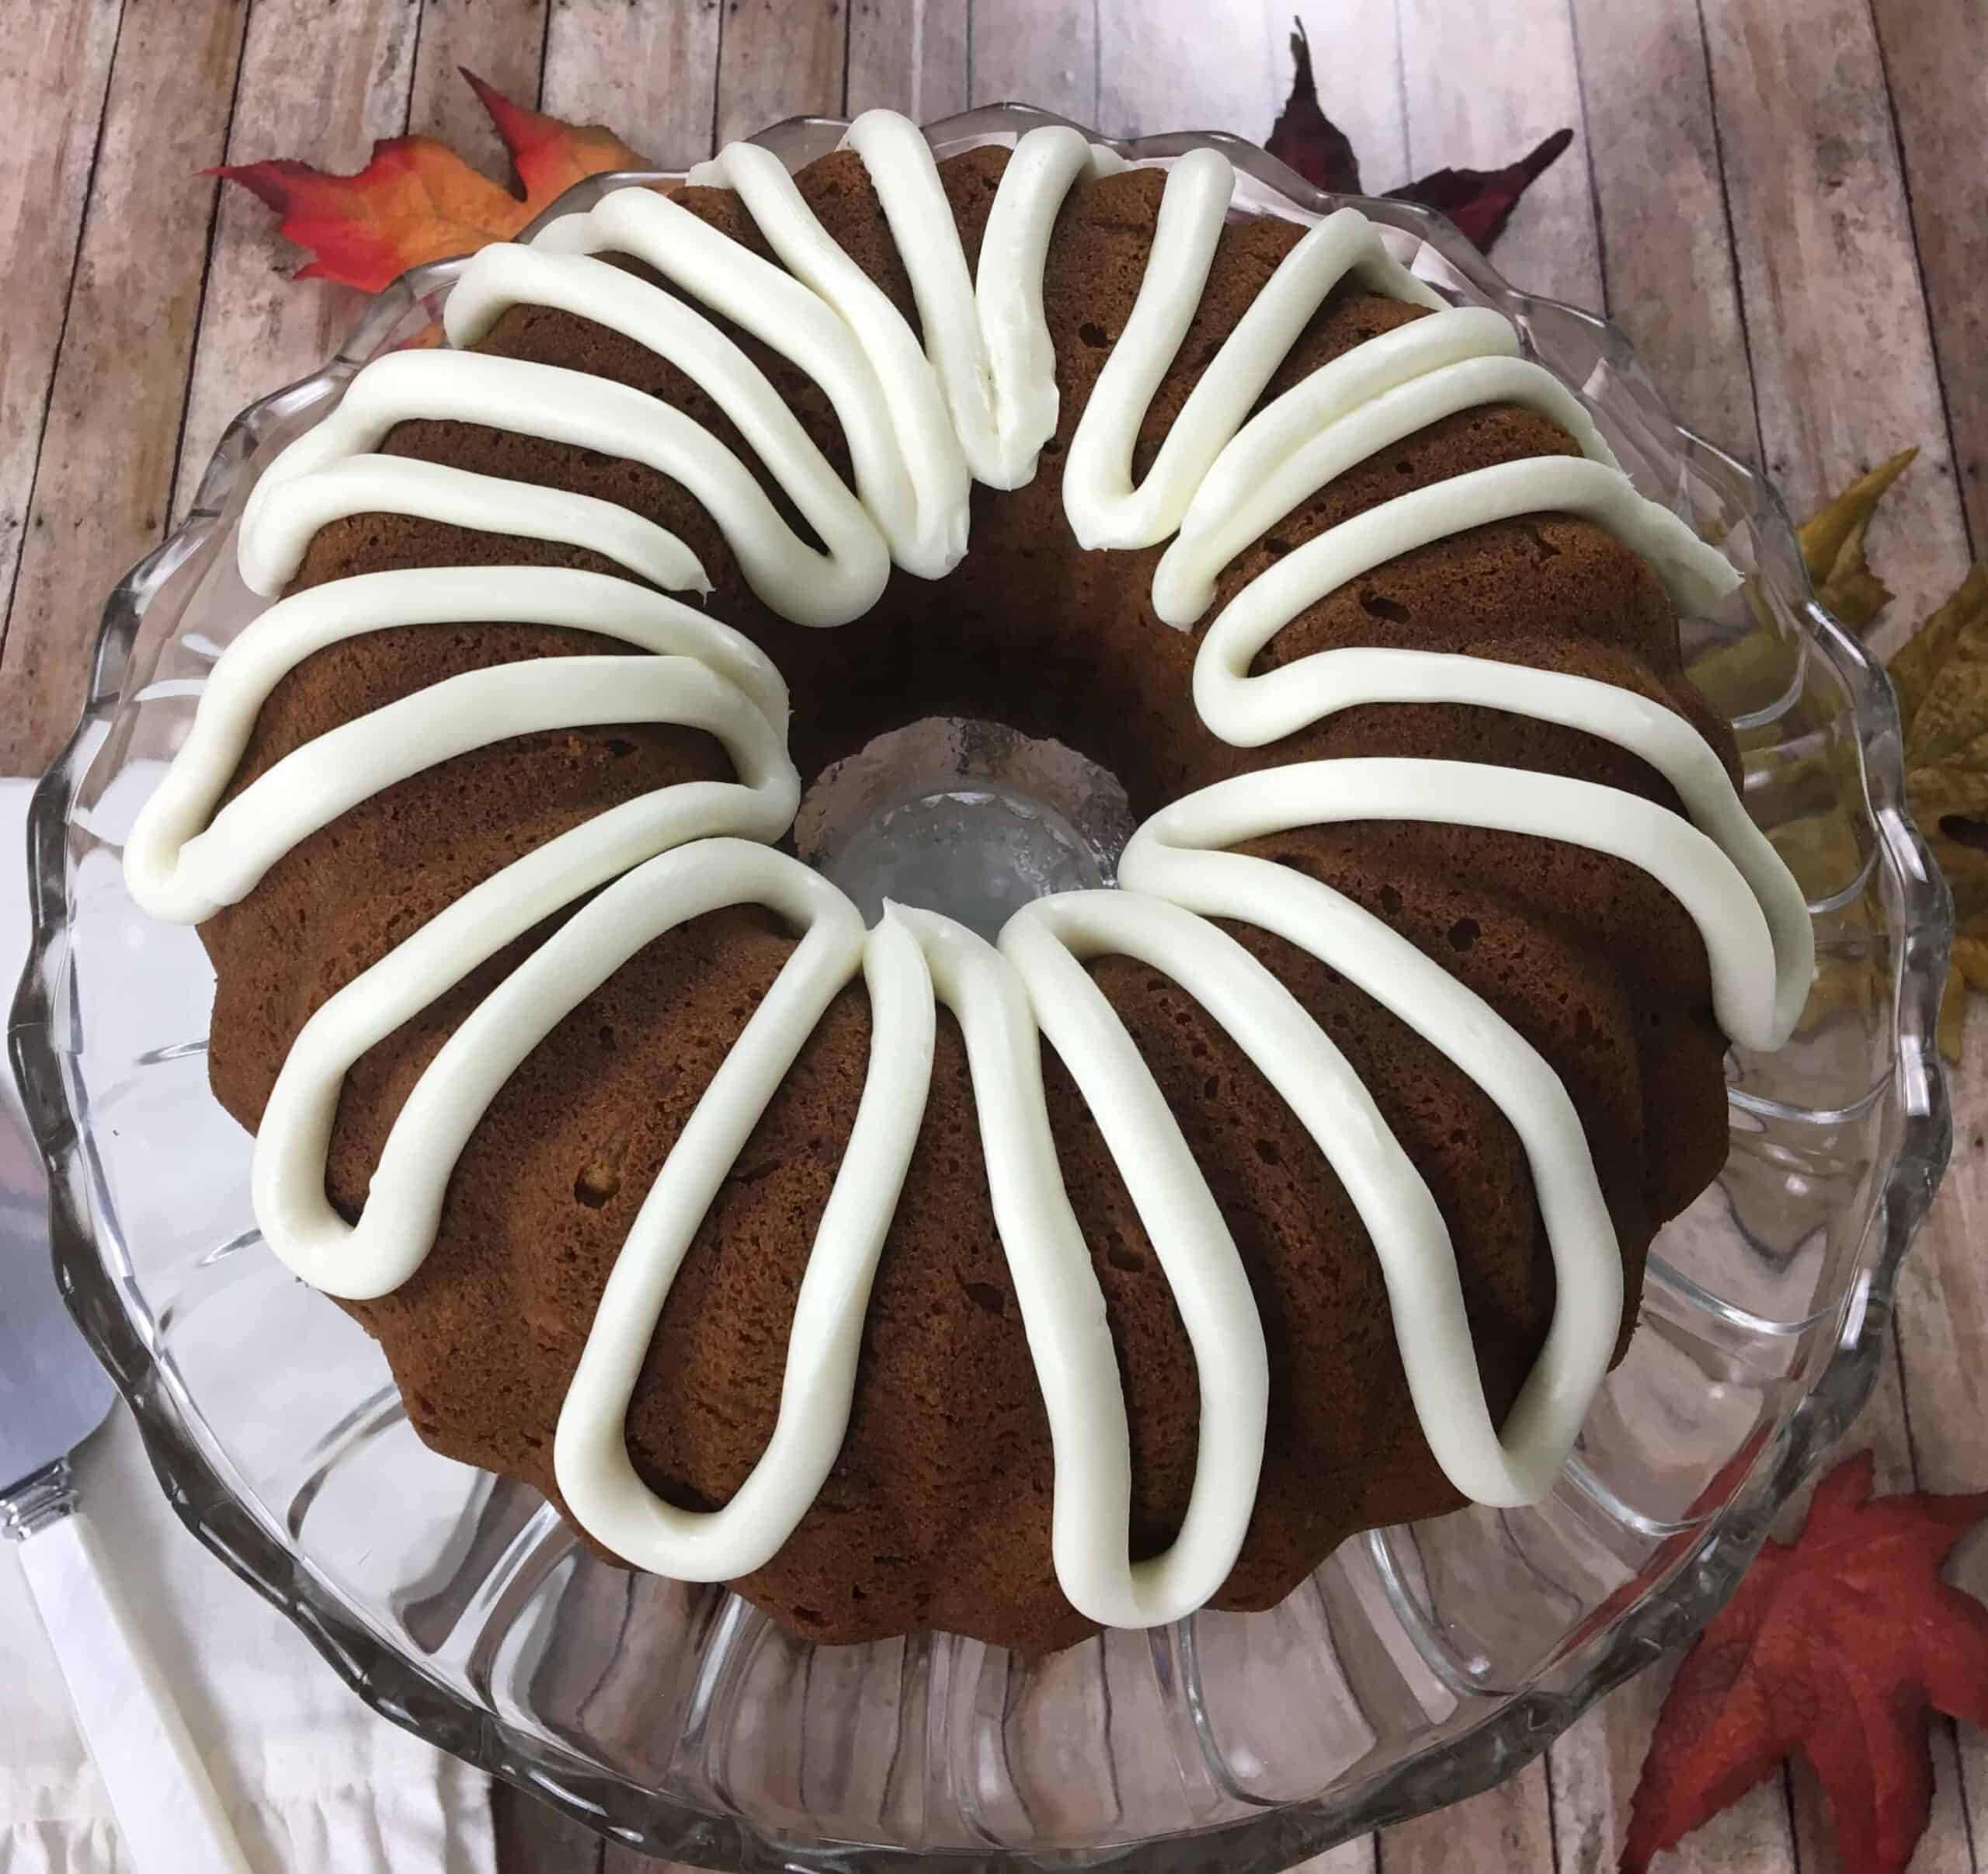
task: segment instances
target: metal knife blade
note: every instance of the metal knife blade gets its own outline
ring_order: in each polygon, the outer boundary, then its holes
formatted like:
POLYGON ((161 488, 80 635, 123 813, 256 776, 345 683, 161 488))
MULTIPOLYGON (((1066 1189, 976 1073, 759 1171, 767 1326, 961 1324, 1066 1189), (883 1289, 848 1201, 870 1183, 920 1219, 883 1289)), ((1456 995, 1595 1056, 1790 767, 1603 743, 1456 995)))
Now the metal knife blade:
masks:
POLYGON ((112 1382, 71 1321, 56 1285, 50 1253, 44 1179, 40 1160, 8 1075, 0 1090, 0 1495, 72 1450, 103 1421, 116 1396, 112 1382))

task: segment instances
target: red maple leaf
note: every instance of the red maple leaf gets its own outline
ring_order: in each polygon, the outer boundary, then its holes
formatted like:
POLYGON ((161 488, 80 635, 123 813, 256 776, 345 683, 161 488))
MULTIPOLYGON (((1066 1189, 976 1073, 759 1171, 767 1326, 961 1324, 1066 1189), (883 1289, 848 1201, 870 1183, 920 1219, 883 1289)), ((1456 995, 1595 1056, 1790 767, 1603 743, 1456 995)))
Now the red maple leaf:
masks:
POLYGON ((1621 1866, 1626 1874, 1642 1874, 1655 1855, 1737 1799, 1798 1750, 1818 1775, 1847 1874, 1902 1874, 1927 1822, 1933 1781, 1927 1733, 1933 1710, 1988 1726, 1988 1607, 1941 1580, 1940 1570, 1962 1535, 1988 1513, 1988 1494, 1871 1496, 1874 1462, 1868 1452, 1840 1464, 1817 1488, 1803 1529, 1794 1544, 1767 1543, 1729 1603, 1687 1653, 1663 1705, 1635 1792, 1621 1866))
POLYGON ((222 167, 210 172, 248 188, 281 215, 280 232, 312 254, 297 277, 325 277, 370 291, 379 290, 410 266, 468 252, 515 235, 573 183, 605 170, 648 167, 645 160, 612 132, 598 126, 577 127, 514 103, 465 69, 464 76, 491 116, 510 157, 516 187, 509 189, 473 169, 445 144, 429 137, 407 136, 377 141, 367 165, 354 176, 334 176, 301 162, 280 159, 222 167))
MULTIPOLYGON (((1527 188, 1570 144, 1573 132, 1564 127, 1548 136, 1524 158, 1498 170, 1444 168, 1386 193, 1389 198, 1416 203, 1446 214, 1480 250, 1488 252, 1527 188)), ((1325 115, 1318 97, 1306 33, 1302 21, 1295 21, 1291 41, 1295 72, 1291 95, 1266 144, 1267 150, 1318 188, 1336 193, 1359 193, 1361 182, 1357 156, 1347 135, 1325 115)))

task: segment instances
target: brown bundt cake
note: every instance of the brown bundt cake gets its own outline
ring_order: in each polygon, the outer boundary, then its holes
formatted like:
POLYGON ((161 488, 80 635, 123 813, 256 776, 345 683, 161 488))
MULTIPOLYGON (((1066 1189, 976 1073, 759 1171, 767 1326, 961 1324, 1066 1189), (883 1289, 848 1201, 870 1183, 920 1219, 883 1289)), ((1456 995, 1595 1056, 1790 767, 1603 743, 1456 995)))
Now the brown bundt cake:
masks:
MULTIPOLYGON (((977 460, 965 527, 947 545, 945 492, 905 442, 902 487, 795 322, 742 299, 768 270, 740 267, 732 294, 690 292, 600 214, 527 256, 538 271, 473 273, 471 356, 518 362, 541 414, 461 395, 391 395, 339 445, 374 479, 284 511, 301 563, 261 568, 292 596, 412 568, 580 569, 638 595, 710 589, 692 609, 742 635, 785 680, 787 751, 802 787, 888 732, 934 718, 999 721, 1108 769, 1147 822, 1238 777, 1349 760, 1478 765, 1588 784, 1697 839, 1677 792, 1624 738, 1486 698, 1358 696, 1259 736, 1208 718, 1213 622, 1357 518, 1482 471, 1607 452, 1539 395, 1473 397, 1358 455, 1237 548, 1215 574, 1213 600, 1183 621, 1156 612, 1159 534, 1149 544, 1080 547, 1069 516, 1079 432, 1188 183, 1082 153, 1053 214, 1041 268, 1055 395, 1032 474, 992 487, 977 460), (812 563, 839 553, 842 508, 803 502, 760 409, 612 319, 575 310, 610 270, 653 311, 697 306, 878 522, 895 560, 873 601, 832 629, 755 567, 746 495, 604 446, 567 407, 572 378, 620 386, 667 407, 744 464, 776 525, 812 563), (440 464, 461 500, 377 498, 380 463, 440 464), (587 498, 566 521, 506 518, 544 499, 587 498), (645 524, 618 552, 603 503, 645 524)), ((218 976, 210 1046, 213 1086, 244 1127, 256 1129, 307 1022, 473 888, 627 802, 747 777, 727 734, 630 706, 569 726, 528 696, 509 728, 408 754, 384 785, 332 737, 436 686, 529 660, 627 659, 627 631, 520 621, 481 596, 323 632, 297 609, 217 798, 243 805, 203 837, 238 851, 250 791, 287 757, 331 751, 307 774, 294 763, 266 791, 285 811, 316 786, 325 797, 238 887, 186 904, 218 976)), ((801 942, 793 918, 761 902, 728 902, 675 922, 596 986, 569 984, 570 1009, 506 1069, 446 1172, 438 1217, 393 1281, 326 1285, 381 1342, 420 1434, 450 1456, 562 1497, 558 1427, 611 1272, 674 1146, 801 942)), ((936 1626, 1029 1650, 1060 1648, 1114 1615, 1062 1573, 1060 1435, 1052 1451, 1048 1360, 992 1173, 980 1060, 946 994, 860 1330, 845 1426, 831 1467, 772 1556, 733 1586, 805 1636, 851 1642, 936 1626)), ((1654 1229, 1719 1170, 1725 1153, 1724 1036, 1702 920, 1650 867, 1605 847, 1444 817, 1319 817, 1201 843, 1325 885, 1432 960, 1524 1041, 1570 1097, 1632 1299, 1654 1229)), ((1245 1610, 1284 1597, 1351 1532, 1439 1513, 1465 1498, 1434 1451, 1402 1343, 1418 1331, 1368 1219, 1273 1073, 1163 956, 1098 945, 1082 967, 1142 1060, 1232 1242, 1261 1326, 1260 1476, 1242 1476, 1246 1528, 1211 1603, 1245 1610)), ((690 1236, 634 1378, 624 1434, 635 1490, 688 1512, 728 1504, 773 1437, 798 1297, 868 1085, 875 986, 851 977, 828 999, 690 1236)), ((1551 499, 1528 510, 1446 527, 1309 600, 1258 648, 1245 642, 1236 680, 1260 682, 1356 646, 1475 660, 1648 698, 1712 749, 1736 780, 1734 742, 1683 674, 1673 593, 1635 527, 1551 499)), ((1222 967, 1268 995, 1249 958, 1333 1048, 1433 1198, 1451 1245, 1485 1404, 1503 1423, 1541 1354, 1562 1284, 1535 1167, 1507 1100, 1277 921, 1219 909, 1222 967)), ((1081 1092, 1044 1017, 1041 1084, 1057 1172, 1088 1256, 1123 1399, 1129 1549, 1139 1564, 1170 1549, 1186 1518, 1214 1403, 1199 1339, 1131 1185, 1111 1104, 1081 1092)), ((598 878, 364 1047, 323 1106, 323 1191, 342 1229, 387 1203, 388 1134, 471 1012, 592 899, 598 878)), ((1307 386, 1425 319, 1455 318, 1392 278, 1365 224, 1295 341, 1245 332, 1241 411, 1303 420, 1307 386)), ((794 178, 808 214, 933 356, 956 403, 937 326, 945 315, 908 269, 916 162, 880 197, 901 144, 846 148, 794 178)), ((1130 481, 1144 482, 1190 399, 1308 231, 1274 218, 1205 223, 1213 243, 1190 316, 1136 427, 1130 481)), ((805 247, 774 180, 743 158, 673 196, 669 240, 693 221, 795 276, 845 329, 884 329, 874 304, 805 247)), ((969 272, 1005 177, 1025 159, 986 146, 937 165, 969 272)), ((869 347, 899 436, 918 415, 869 347)), ((342 472, 329 443, 299 464, 330 488, 342 472)), ((413 374, 461 362, 446 350, 385 361, 413 374)))

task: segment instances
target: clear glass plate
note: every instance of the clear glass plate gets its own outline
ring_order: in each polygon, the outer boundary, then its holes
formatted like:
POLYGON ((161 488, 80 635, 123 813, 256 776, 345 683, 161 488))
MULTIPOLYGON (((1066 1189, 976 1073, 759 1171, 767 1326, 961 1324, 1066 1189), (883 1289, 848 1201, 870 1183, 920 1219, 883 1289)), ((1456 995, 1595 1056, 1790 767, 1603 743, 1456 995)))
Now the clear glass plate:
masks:
MULTIPOLYGON (((1752 471, 1673 423, 1620 332, 1595 317, 1510 289, 1448 223, 1410 206, 1364 201, 1416 272, 1447 297, 1496 307, 1580 395, 1643 488, 1718 537, 1750 579, 1728 616, 1686 622, 1696 673, 1740 728, 1749 808, 1795 867, 1816 925, 1819 986, 1798 1038, 1777 1054, 1730 1060, 1731 1160, 1721 1180, 1658 1239, 1630 1354, 1606 1383, 1561 1483, 1537 1508, 1469 1511, 1350 1541, 1275 1612, 1111 1634, 1033 1662, 944 1634, 840 1650, 807 1646, 726 1591, 625 1573, 586 1553, 531 1492, 430 1454, 412 1433, 374 1344, 262 1250, 246 1198, 249 1142, 209 1096, 204 1051, 213 979, 194 934, 148 921, 123 891, 119 850, 135 808, 186 732, 213 657, 260 607, 234 572, 234 528, 250 483, 274 450, 329 409, 360 365, 392 347, 429 342, 454 264, 419 269, 382 295, 326 368, 245 411, 226 433, 188 520, 109 599, 83 721, 32 810, 34 954, 15 1006, 11 1042, 52 1178, 54 1253, 72 1308, 134 1405, 165 1488, 200 1538, 294 1618, 360 1695, 386 1715, 638 1847, 716 1867, 870 1869, 933 1856, 961 1869, 1106 1860, 1133 1869, 1275 1869, 1379 1822, 1459 1798, 1511 1771, 1609 1688, 1693 1631, 1729 1593, 1778 1508, 1858 1408, 1871 1386, 1902 1257, 1947 1159, 1949 1127, 1933 1029, 1951 927, 1945 889, 1905 815, 1896 710, 1882 672, 1815 601, 1781 503, 1752 471)), ((1336 205, 1251 144, 1173 135, 1118 147, 1142 162, 1215 143, 1239 168, 1239 211, 1314 219, 1336 205)), ((932 127, 941 151, 1014 137, 1043 115, 1001 106, 932 127)), ((798 120, 759 139, 796 168, 839 140, 840 123, 798 120)))

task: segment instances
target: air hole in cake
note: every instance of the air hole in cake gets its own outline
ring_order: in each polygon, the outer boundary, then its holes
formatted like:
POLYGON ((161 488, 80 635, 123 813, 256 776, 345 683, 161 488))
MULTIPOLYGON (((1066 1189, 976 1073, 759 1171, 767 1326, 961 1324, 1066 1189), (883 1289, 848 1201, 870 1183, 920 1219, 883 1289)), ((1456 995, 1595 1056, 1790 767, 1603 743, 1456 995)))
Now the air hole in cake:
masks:
POLYGON ((1014 911, 1039 896, 1112 885, 1118 856, 1135 826, 1125 790, 1110 771, 1059 742, 1029 736, 1000 722, 933 716, 888 732, 822 770, 804 796, 793 829, 797 854, 839 886, 874 924, 887 901, 944 913, 992 941, 1014 911))
POLYGON ((961 1285, 963 1292, 970 1302, 984 1312, 997 1316, 1004 1316, 1006 1312, 1006 1299, 999 1290, 991 1284, 972 1281, 963 1281, 961 1285))
POLYGON ((1145 1256, 1128 1243, 1114 1230, 1106 1236, 1106 1259, 1110 1267, 1130 1273, 1142 1273, 1148 1267, 1145 1256))
POLYGON ((1086 346, 1093 349, 1103 349, 1110 342, 1107 335, 1102 327, 1093 322, 1084 322, 1078 327, 1078 335, 1080 340, 1086 346))
POLYGON ((1359 601, 1363 609, 1371 615, 1397 624, 1406 624, 1410 621, 1411 614, 1409 610, 1398 603, 1366 588, 1361 588, 1359 595, 1359 601))

